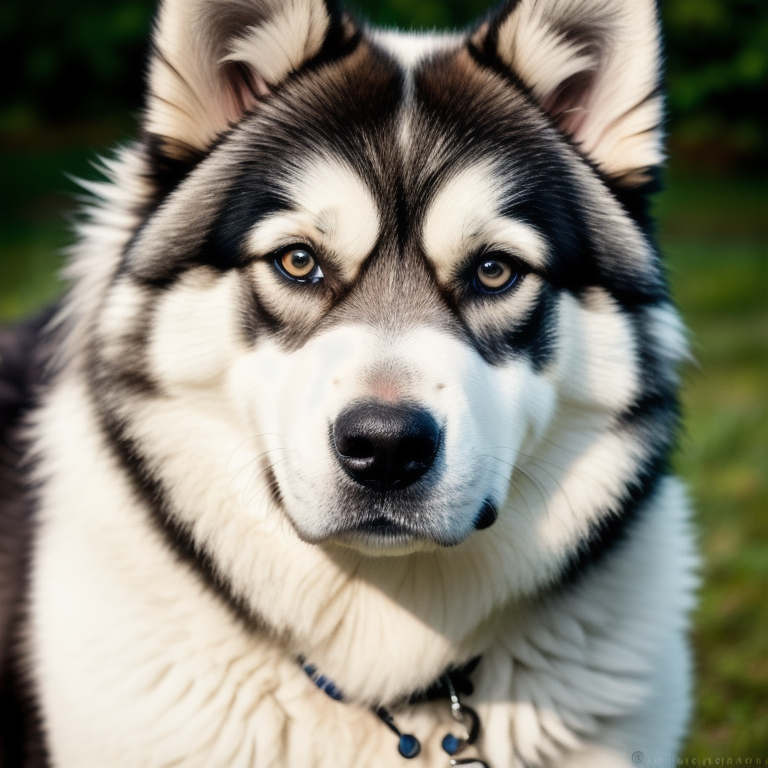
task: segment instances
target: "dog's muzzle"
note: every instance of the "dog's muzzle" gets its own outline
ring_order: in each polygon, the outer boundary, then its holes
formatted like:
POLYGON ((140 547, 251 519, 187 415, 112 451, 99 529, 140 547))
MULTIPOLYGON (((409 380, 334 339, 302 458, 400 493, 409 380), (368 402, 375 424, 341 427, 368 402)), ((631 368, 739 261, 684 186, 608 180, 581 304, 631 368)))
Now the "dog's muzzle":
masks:
POLYGON ((396 405, 374 401, 368 401, 350 406, 339 414, 331 430, 331 442, 338 462, 349 477, 359 484, 382 493, 407 488, 424 476, 433 464, 441 444, 441 430, 434 418, 425 409, 410 405, 396 405))

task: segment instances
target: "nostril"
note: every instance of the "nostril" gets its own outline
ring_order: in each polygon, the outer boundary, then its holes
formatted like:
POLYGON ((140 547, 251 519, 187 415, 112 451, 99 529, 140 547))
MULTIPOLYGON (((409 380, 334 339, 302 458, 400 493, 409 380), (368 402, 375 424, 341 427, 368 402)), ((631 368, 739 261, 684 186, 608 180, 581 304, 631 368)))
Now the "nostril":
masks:
POLYGON ((344 457, 361 459, 374 457, 376 449, 372 441, 364 437, 339 435, 335 440, 337 452, 344 457))
POLYGON ((433 458, 439 445, 439 431, 434 436, 430 435, 430 436, 413 441, 413 454, 415 459, 426 461, 433 458))
POLYGON ((404 462, 426 462, 431 460, 436 452, 438 445, 437 439, 433 439, 432 435, 427 436, 409 437, 403 439, 395 452, 396 458, 404 462))
POLYGON ((430 469, 438 452, 441 436, 440 428, 429 412, 417 407, 371 401, 352 406, 341 413, 333 426, 331 436, 337 459, 347 475, 360 484, 383 492, 407 487, 417 481, 430 469))

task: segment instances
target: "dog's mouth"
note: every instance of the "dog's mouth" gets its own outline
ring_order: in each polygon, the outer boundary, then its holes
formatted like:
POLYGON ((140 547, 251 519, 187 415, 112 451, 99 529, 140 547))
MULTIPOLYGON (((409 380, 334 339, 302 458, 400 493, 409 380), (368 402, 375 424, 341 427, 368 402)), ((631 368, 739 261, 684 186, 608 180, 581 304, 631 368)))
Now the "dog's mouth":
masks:
POLYGON ((369 534, 376 537, 395 538, 407 537, 412 535, 412 531, 407 527, 384 516, 379 516, 355 526, 356 530, 363 534, 369 534))
POLYGON ((325 524, 321 530, 310 532, 303 530, 301 525, 293 521, 294 526, 300 538, 308 543, 321 544, 332 542, 369 552, 397 554, 412 551, 419 551, 457 545, 462 539, 443 534, 436 526, 432 526, 417 519, 405 520, 375 511, 362 515, 357 510, 357 514, 346 516, 342 514, 325 524))
POLYGON ((341 529, 330 538, 334 542, 373 556, 400 556, 418 552, 436 550, 445 544, 414 530, 413 526, 404 525, 383 516, 379 516, 341 529))
POLYGON ((264 467, 273 499, 302 541, 313 545, 338 544, 374 555, 401 555, 418 552, 434 551, 459 545, 476 531, 481 531, 493 525, 497 518, 497 505, 488 497, 478 503, 465 499, 461 502, 452 494, 435 492, 435 487, 412 486, 402 490, 380 492, 358 484, 353 486, 344 478, 330 499, 316 498, 317 506, 308 500, 314 496, 313 489, 300 500, 290 494, 286 496, 272 468, 264 467), (468 501, 472 508, 465 507, 468 501))
POLYGON ((321 530, 307 531, 288 514, 299 537, 307 543, 316 544, 336 543, 373 555, 403 555, 417 552, 432 551, 455 546, 463 542, 474 532, 487 528, 495 522, 497 514, 495 505, 486 499, 475 514, 463 525, 449 525, 445 519, 435 519, 431 515, 411 511, 411 514, 398 514, 393 510, 382 511, 379 506, 362 513, 358 507, 353 515, 341 513, 325 523, 321 530))
POLYGON ((402 524, 380 515, 364 522, 341 526, 332 534, 327 537, 325 541, 338 544, 374 556, 402 556, 418 552, 433 551, 458 544, 460 540, 450 539, 420 530, 418 526, 402 524))

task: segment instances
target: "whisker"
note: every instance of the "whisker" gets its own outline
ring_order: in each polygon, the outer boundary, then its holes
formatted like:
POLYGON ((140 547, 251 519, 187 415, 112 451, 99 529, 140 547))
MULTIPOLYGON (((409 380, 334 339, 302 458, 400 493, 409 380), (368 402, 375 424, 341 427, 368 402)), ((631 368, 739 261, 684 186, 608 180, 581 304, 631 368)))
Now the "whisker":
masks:
POLYGON ((246 506, 250 506, 262 493, 275 489, 279 489, 279 485, 277 479, 275 478, 267 483, 264 483, 260 489, 256 491, 254 496, 249 499, 245 497, 252 482, 268 477, 268 473, 273 471, 275 466, 287 460, 287 458, 283 458, 265 466, 261 472, 257 471, 253 472, 251 477, 246 484, 243 490, 243 499, 246 506))
MULTIPOLYGON (((547 516, 550 516, 550 495, 547 491, 545 484, 541 480, 518 464, 513 463, 499 457, 494 454, 486 454, 491 458, 511 468, 513 472, 518 472, 526 478, 538 492, 541 498, 547 516)), ((572 518, 577 519, 576 513, 568 494, 564 487, 554 475, 542 466, 540 468, 555 485, 562 495, 567 505, 572 518)), ((498 446, 499 448, 517 453, 528 458, 533 462, 537 462, 535 457, 527 456, 521 452, 509 447, 503 446, 498 446)), ((514 486, 516 491, 522 496, 525 496, 517 486, 514 486)), ((512 476, 510 476, 510 485, 513 485, 512 476)), ((565 470, 553 464, 557 469, 565 470)))
POLYGON ((254 464, 258 462, 266 456, 271 453, 285 450, 281 447, 278 447, 270 449, 263 452, 259 455, 250 459, 239 467, 230 478, 227 490, 231 490, 231 486, 238 478, 243 471, 247 469, 252 469, 254 464))

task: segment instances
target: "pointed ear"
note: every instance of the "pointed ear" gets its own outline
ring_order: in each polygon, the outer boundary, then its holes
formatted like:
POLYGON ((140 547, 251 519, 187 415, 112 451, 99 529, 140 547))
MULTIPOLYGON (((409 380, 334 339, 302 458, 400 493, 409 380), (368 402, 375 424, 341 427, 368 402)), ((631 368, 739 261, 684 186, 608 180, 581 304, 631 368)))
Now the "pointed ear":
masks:
POLYGON ((163 0, 154 32, 145 127, 151 133, 163 137, 165 148, 173 154, 204 150, 226 129, 255 107, 261 97, 320 52, 333 27, 339 23, 337 15, 325 0, 163 0))
POLYGON ((543 109, 551 115, 565 134, 606 173, 622 184, 632 186, 647 180, 647 171, 663 160, 661 123, 663 116, 663 103, 659 89, 661 62, 658 15, 655 0, 509 0, 498 17, 476 33, 475 42, 511 70, 528 88, 543 109))

